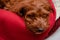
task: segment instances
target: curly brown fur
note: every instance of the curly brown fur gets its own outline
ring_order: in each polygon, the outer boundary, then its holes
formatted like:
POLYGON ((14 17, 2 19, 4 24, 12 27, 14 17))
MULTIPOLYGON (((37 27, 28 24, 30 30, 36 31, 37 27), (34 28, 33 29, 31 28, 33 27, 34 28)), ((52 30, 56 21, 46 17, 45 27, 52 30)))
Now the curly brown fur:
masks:
POLYGON ((4 9, 14 12, 21 16, 25 19, 25 21, 27 28, 36 34, 40 34, 44 32, 48 29, 49 25, 49 20, 48 22, 49 14, 51 11, 52 13, 52 9, 48 1, 49 0, 4 0, 6 1, 2 0, 3 3, 5 4, 4 9))

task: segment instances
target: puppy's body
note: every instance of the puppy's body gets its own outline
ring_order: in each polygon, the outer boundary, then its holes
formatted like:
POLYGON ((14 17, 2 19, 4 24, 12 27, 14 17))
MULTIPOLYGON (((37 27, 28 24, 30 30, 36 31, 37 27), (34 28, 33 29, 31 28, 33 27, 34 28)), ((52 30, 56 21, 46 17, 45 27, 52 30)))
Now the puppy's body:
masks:
POLYGON ((47 30, 49 27, 49 19, 48 21, 49 17, 49 13, 52 12, 53 12, 51 7, 48 1, 49 0, 1 0, 5 6, 4 5, 4 9, 14 12, 23 17, 25 21, 26 25, 27 28, 36 34, 40 34, 47 30))

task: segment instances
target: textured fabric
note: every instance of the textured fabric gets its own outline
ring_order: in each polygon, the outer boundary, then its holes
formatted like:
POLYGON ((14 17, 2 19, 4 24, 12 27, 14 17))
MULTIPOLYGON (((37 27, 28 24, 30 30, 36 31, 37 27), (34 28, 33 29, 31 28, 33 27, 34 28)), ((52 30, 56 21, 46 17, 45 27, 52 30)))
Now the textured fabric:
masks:
POLYGON ((26 29, 26 28, 23 18, 22 18, 18 16, 14 13, 1 9, 0 10, 0 40, 44 40, 44 38, 48 36, 48 34, 53 27, 53 26, 55 22, 55 19, 56 15, 55 17, 56 14, 54 6, 51 0, 48 1, 50 2, 52 9, 53 7, 54 12, 50 13, 50 17, 49 15, 50 19, 49 17, 50 26, 49 27, 43 34, 39 35, 34 35, 33 33, 26 29))

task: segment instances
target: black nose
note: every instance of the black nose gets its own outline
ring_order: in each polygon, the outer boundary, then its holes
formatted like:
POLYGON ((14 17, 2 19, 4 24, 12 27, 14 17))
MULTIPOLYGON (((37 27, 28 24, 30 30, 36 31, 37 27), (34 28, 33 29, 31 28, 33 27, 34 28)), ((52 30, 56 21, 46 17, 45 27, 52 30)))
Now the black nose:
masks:
POLYGON ((42 28, 40 28, 36 31, 39 32, 43 32, 45 30, 42 28))

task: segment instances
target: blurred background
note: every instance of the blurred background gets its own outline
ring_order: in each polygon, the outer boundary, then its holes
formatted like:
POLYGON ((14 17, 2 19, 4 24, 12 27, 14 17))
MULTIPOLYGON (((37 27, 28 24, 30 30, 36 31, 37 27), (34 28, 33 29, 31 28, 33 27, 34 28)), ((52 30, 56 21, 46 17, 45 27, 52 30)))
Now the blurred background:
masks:
POLYGON ((52 0, 54 4, 56 9, 56 14, 57 12, 56 16, 56 20, 60 15, 60 0, 52 0))

